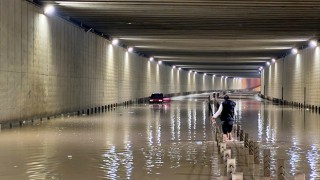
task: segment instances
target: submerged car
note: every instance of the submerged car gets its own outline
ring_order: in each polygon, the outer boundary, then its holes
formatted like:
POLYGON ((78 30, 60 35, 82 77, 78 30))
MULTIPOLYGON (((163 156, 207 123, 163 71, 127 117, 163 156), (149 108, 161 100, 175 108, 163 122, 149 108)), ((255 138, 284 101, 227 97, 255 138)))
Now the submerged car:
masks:
POLYGON ((163 101, 163 96, 164 98, 163 93, 154 93, 150 96, 149 101, 151 103, 162 103, 163 101))
POLYGON ((149 103, 157 103, 170 102, 171 99, 167 97, 164 97, 163 93, 154 93, 150 96, 149 101, 149 103))

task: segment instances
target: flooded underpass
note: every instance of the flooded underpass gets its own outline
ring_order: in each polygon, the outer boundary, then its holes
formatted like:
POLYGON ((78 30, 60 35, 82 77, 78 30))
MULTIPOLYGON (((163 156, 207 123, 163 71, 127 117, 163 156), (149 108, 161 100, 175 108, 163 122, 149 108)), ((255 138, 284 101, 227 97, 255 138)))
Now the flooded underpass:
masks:
MULTIPOLYGON (((218 179, 220 173, 217 149, 214 135, 208 114, 207 99, 208 94, 200 94, 173 98, 171 102, 162 104, 141 104, 118 108, 104 113, 87 116, 81 116, 63 117, 36 123, 19 128, 7 129, 2 130, 0 134, 0 179, 14 180, 19 179, 167 179, 218 179)), ((284 158, 287 171, 292 175, 298 172, 306 173, 307 179, 320 179, 319 169, 320 137, 320 114, 287 106, 278 105, 261 99, 257 96, 241 96, 232 97, 236 102, 237 122, 249 134, 249 138, 259 142, 262 149, 271 149, 271 162, 272 176, 274 177, 275 162, 276 158, 284 158)))

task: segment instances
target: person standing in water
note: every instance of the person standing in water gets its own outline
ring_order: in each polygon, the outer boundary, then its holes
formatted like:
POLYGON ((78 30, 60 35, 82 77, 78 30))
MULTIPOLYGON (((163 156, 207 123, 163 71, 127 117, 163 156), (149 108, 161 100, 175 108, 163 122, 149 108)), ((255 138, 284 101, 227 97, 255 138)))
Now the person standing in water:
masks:
POLYGON ((233 140, 231 131, 232 131, 234 120, 235 112, 234 108, 235 110, 236 103, 230 99, 228 95, 226 95, 224 96, 224 100, 220 105, 218 110, 212 117, 212 119, 215 123, 215 119, 220 115, 221 115, 220 117, 222 126, 223 136, 224 141, 233 140))

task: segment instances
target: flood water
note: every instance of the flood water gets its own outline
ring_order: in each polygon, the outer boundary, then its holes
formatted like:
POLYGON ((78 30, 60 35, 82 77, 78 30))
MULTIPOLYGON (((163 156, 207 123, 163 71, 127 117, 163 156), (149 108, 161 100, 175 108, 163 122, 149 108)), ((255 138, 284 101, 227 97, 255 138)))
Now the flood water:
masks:
MULTIPOLYGON (((206 101, 208 94, 203 94, 175 98, 169 103, 158 105, 142 104, 123 107, 104 113, 87 116, 81 116, 63 117, 41 122, 37 122, 33 125, 27 125, 21 128, 5 129, 0 132, 0 179, 8 180, 37 179, 79 179, 83 180, 100 179, 175 179, 218 179, 220 172, 218 165, 217 149, 215 145, 214 138, 208 115, 208 110, 206 101)), ((306 110, 273 104, 253 96, 235 100, 237 104, 236 108, 238 116, 237 121, 248 134, 250 139, 260 142, 261 148, 271 149, 271 169, 275 169, 275 159, 284 158, 288 179, 293 179, 292 175, 299 172, 306 173, 307 179, 320 179, 320 114, 306 110)))

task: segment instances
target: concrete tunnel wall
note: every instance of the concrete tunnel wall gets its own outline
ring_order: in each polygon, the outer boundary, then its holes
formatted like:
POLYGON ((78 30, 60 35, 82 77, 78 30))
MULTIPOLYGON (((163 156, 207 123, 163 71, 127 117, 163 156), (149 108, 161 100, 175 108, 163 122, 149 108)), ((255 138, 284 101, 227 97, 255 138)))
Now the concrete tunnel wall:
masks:
POLYGON ((279 59, 273 64, 267 68, 265 68, 261 74, 261 90, 262 94, 271 99, 276 98, 285 101, 303 104, 320 107, 320 51, 319 47, 313 48, 309 47, 299 51, 297 55, 291 54, 283 58, 279 59))
POLYGON ((179 71, 168 66, 158 64, 136 54, 127 52, 123 48, 111 45, 110 41, 93 33, 89 33, 67 21, 56 16, 45 16, 42 9, 23 0, 0 0, 0 7, 0 95, 0 122, 11 120, 23 120, 74 111, 132 100, 143 97, 148 97, 152 92, 175 93, 230 89, 244 89, 260 85, 260 79, 223 79, 219 77, 205 76, 184 71, 179 71))

